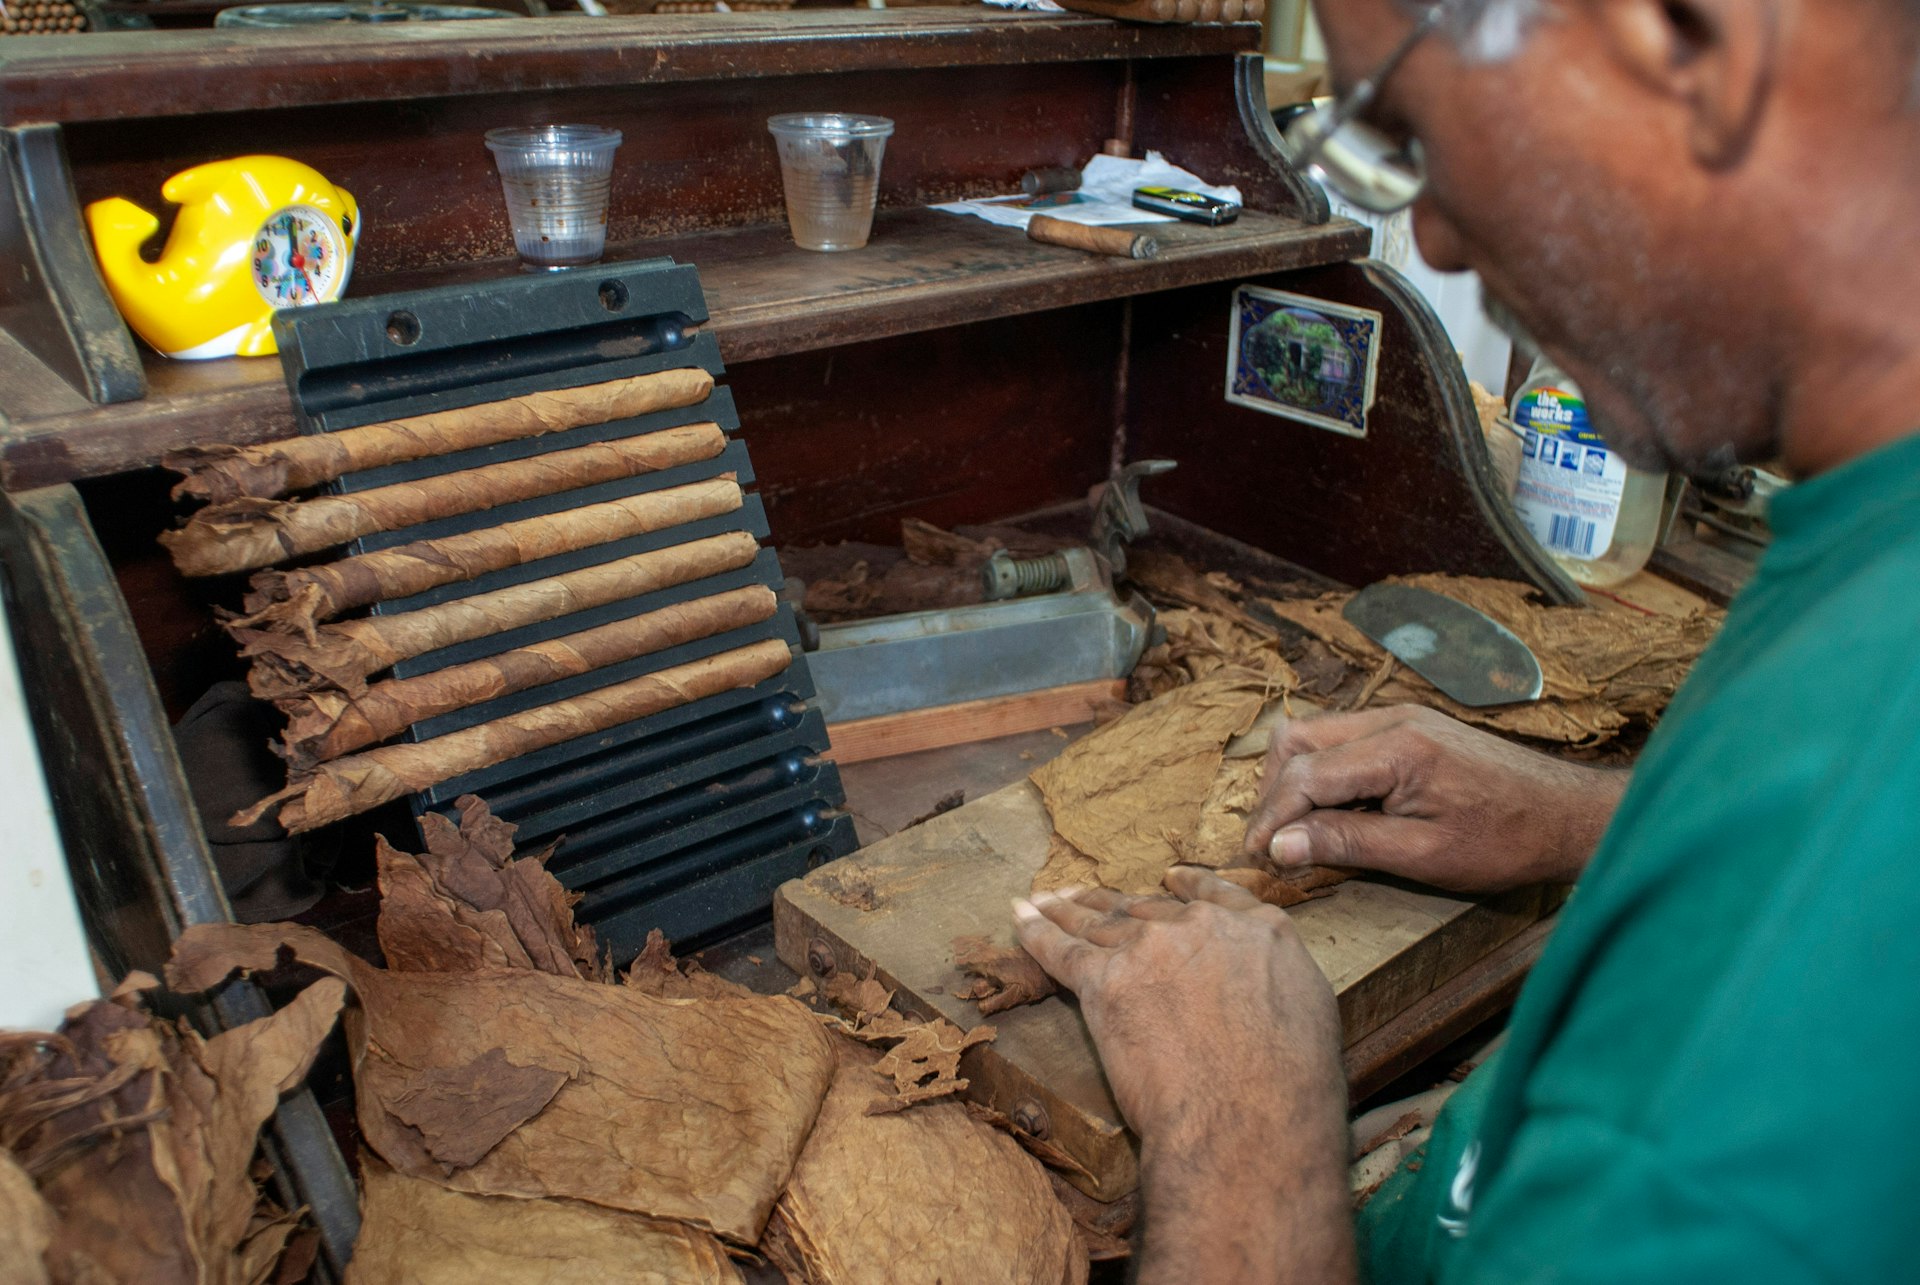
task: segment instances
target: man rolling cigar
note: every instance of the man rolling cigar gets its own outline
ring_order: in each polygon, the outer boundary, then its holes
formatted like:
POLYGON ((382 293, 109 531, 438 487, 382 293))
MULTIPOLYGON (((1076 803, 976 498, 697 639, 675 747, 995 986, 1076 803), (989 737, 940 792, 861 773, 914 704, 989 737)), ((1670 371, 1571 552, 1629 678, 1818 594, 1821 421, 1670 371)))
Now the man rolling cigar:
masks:
POLYGON ((1920 1161, 1885 1121, 1920 1077, 1920 747, 1920 308, 1920 158, 1920 8, 1910 0, 1449 0, 1425 12, 1393 0, 1349 0, 1320 8, 1336 83, 1351 96, 1320 124, 1357 133, 1331 146, 1293 139, 1352 200, 1411 203, 1422 253, 1440 269, 1469 268, 1584 390, 1610 444, 1639 466, 1694 471, 1779 458, 1801 481, 1774 503, 1774 543, 1640 758, 1631 778, 1554 761, 1426 712, 1392 709, 1297 722, 1276 735, 1246 841, 1250 859, 1362 867, 1454 890, 1489 891, 1545 879, 1579 881, 1513 1013, 1506 1045, 1453 1095, 1425 1148, 1353 1220, 1348 1195, 1339 1025, 1331 992, 1284 914, 1200 870, 1176 871, 1173 900, 1087 893, 1016 906, 1021 941, 1080 1000, 1119 1104, 1141 1139, 1146 1223, 1139 1272, 1147 1282, 1886 1281, 1912 1278, 1909 1230, 1920 1161))

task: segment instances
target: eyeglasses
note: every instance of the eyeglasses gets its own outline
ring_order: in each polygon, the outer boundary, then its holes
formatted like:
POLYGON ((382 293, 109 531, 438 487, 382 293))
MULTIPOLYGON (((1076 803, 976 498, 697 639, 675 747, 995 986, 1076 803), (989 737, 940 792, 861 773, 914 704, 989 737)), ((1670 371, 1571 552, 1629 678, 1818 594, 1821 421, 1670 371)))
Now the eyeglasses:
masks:
POLYGON ((1429 6, 1413 27, 1374 72, 1333 102, 1319 105, 1289 123, 1282 136, 1283 149, 1292 164, 1307 171, 1351 204, 1375 214, 1391 214, 1406 208, 1417 199, 1426 182, 1424 160, 1417 138, 1400 143, 1357 118, 1373 101, 1383 83, 1418 43, 1438 26, 1448 8, 1444 2, 1429 6))

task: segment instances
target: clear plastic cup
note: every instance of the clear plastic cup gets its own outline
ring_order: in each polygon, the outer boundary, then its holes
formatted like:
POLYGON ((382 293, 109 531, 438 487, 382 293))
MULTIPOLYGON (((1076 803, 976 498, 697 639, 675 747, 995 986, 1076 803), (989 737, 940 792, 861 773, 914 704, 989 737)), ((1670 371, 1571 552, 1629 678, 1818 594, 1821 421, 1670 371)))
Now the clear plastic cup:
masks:
POLYGON ((596 262, 604 254, 612 163, 623 136, 619 130, 589 125, 549 125, 489 130, 484 137, 499 172, 517 250, 524 264, 536 269, 553 269, 596 262))
POLYGON ((839 113, 799 113, 772 117, 767 124, 778 145, 791 232, 797 245, 808 250, 835 251, 858 249, 867 244, 876 205, 878 178, 886 141, 895 125, 885 117, 839 113))

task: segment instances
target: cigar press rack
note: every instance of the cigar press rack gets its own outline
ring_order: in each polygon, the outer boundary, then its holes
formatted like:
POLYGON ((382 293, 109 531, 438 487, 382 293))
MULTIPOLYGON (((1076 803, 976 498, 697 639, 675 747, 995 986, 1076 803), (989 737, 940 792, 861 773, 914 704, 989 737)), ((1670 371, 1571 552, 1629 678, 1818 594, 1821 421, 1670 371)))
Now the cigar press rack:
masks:
MULTIPOLYGON (((767 910, 778 884, 857 846, 836 767, 818 757, 829 744, 789 604, 767 620, 417 723, 405 735, 421 741, 766 639, 782 639, 795 650, 792 667, 757 686, 725 692, 460 776, 412 797, 415 814, 452 813, 455 799, 473 793, 516 827, 522 851, 565 838, 548 868, 582 899, 576 911, 623 962, 638 951, 650 929, 660 928, 677 944, 698 945, 767 910)), ((658 259, 445 287, 280 312, 274 328, 301 432, 319 433, 531 393, 680 368, 723 374, 716 338, 695 328, 708 314, 695 267, 658 259)), ((331 485, 338 491, 362 490, 712 419, 730 436, 727 448, 714 459, 364 537, 350 547, 355 555, 731 474, 745 487, 754 480, 731 391, 718 385, 703 404, 356 473, 331 485)), ((727 590, 783 581, 775 551, 767 547, 746 567, 418 656, 393 668, 406 679, 727 590)), ((727 532, 769 536, 761 499, 750 492, 736 511, 502 570, 374 607, 380 613, 405 612, 727 532)))

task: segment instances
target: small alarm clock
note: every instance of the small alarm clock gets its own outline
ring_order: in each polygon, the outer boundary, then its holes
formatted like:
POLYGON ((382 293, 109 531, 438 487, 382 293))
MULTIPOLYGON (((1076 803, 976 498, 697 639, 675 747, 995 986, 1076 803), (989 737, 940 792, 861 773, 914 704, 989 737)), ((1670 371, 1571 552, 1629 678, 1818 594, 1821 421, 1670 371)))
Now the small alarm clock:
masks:
POLYGON ((89 204, 86 213, 103 277, 120 312, 137 334, 166 356, 190 360, 277 352, 270 325, 274 310, 337 300, 346 290, 361 225, 355 200, 307 165, 283 157, 255 155, 204 164, 172 176, 162 188, 163 198, 180 206, 164 248, 155 262, 142 257, 141 247, 160 227, 156 215, 118 196, 89 204))

